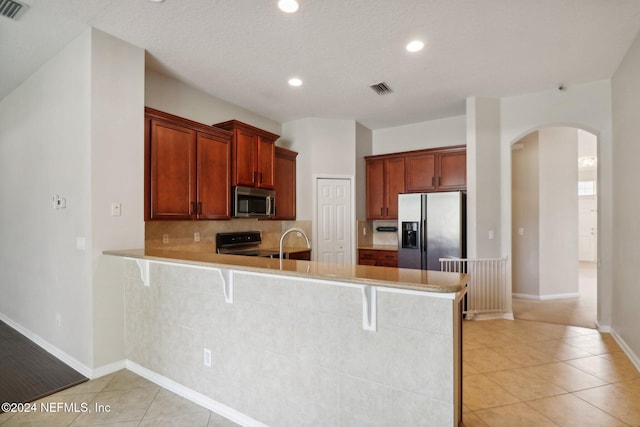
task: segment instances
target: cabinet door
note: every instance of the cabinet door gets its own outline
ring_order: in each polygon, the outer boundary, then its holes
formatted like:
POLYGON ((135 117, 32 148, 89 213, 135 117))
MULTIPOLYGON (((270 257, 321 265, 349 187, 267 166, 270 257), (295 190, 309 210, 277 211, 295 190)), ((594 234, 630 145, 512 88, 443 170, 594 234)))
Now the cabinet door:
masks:
POLYGON ((436 164, 435 160, 436 156, 433 154, 423 154, 419 155, 406 156, 406 192, 426 192, 435 190, 436 186, 435 173, 435 168, 436 164))
POLYGON ((358 264, 363 265, 368 265, 375 266, 377 263, 377 251, 373 250, 364 250, 362 249, 358 251, 358 264))
POLYGON ((377 265, 381 266, 392 267, 397 267, 398 263, 397 262, 397 252, 393 251, 379 251, 377 259, 378 259, 377 265))
POLYGON ((384 161, 385 177, 385 204, 384 219, 398 219, 398 194, 404 193, 405 189, 405 167, 404 158, 396 158, 394 159, 389 159, 384 161))
POLYGON ((258 136, 257 139, 257 162, 256 166, 257 176, 257 181, 256 186, 262 188, 273 189, 275 180, 274 172, 275 152, 275 145, 274 141, 258 136))
POLYGON ((310 261, 311 259, 311 252, 309 251, 300 251, 302 252, 289 253, 288 257, 290 258, 288 259, 303 260, 310 261))
POLYGON ((257 180, 256 159, 257 148, 256 150, 256 143, 257 137, 253 134, 240 129, 235 129, 234 143, 235 165, 233 185, 249 186, 254 187, 257 180))
POLYGON ((150 194, 151 198, 151 219, 192 219, 195 212, 196 184, 196 165, 195 132, 191 129, 155 120, 151 120, 150 145, 151 159, 150 165, 151 171, 150 194))
POLYGON ((197 138, 197 219, 231 219, 230 205, 231 201, 230 194, 230 140, 214 135, 210 135, 198 132, 197 138))
POLYGON ((384 161, 380 159, 366 160, 366 215, 369 220, 383 219, 385 214, 384 197, 384 161))
POLYGON ((443 153, 439 155, 439 176, 438 189, 442 191, 466 189, 466 151, 456 151, 458 152, 443 153))
POLYGON ((283 220, 296 220, 296 153, 277 147, 275 158, 275 184, 276 200, 275 205, 276 207, 274 219, 283 220))

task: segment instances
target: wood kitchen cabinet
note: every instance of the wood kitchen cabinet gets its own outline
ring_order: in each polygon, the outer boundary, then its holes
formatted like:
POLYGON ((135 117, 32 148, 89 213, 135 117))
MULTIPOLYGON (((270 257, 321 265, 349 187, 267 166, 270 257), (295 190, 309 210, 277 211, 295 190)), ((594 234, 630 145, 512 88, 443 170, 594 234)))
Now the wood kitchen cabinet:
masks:
POLYGON ((180 220, 207 219, 230 219, 230 178, 231 136, 229 132, 146 107, 145 112, 145 220, 167 219, 180 220))
POLYGON ((405 191, 405 159, 401 157, 380 158, 374 157, 366 157, 366 188, 367 202, 366 207, 367 219, 371 220, 386 219, 397 219, 398 213, 398 207, 397 196, 405 191))
POLYGON ((275 142, 279 136, 236 120, 232 120, 212 125, 232 132, 231 159, 232 163, 231 174, 231 185, 258 188, 274 189, 275 184, 275 175, 274 171, 275 159, 275 142))
POLYGON ((405 153, 406 157, 406 191, 410 193, 421 192, 466 190, 466 150, 465 146, 455 146, 451 147, 426 150, 405 153))
POLYGON ((275 215, 272 219, 281 220, 296 220, 296 158, 299 153, 279 147, 275 147, 275 191, 276 195, 275 202, 275 215))
POLYGON ((288 259, 299 260, 303 260, 310 261, 311 259, 311 250, 307 250, 309 251, 300 251, 292 252, 288 254, 288 259))
POLYGON ((370 249, 358 249, 358 264, 363 265, 380 266, 393 267, 397 267, 397 251, 393 251, 370 249))

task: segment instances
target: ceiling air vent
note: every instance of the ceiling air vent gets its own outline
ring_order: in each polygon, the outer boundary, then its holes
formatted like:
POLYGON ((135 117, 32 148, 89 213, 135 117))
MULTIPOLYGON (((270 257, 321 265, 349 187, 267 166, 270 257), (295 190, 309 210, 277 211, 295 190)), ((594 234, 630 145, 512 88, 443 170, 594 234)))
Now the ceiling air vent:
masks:
POLYGON ((26 10, 27 6, 21 3, 11 0, 0 0, 0 15, 14 20, 18 19, 22 14, 26 10))
POLYGON ((375 83, 369 86, 372 90, 373 90, 379 95, 385 95, 393 92, 392 91, 391 88, 384 82, 378 82, 380 83, 375 83))

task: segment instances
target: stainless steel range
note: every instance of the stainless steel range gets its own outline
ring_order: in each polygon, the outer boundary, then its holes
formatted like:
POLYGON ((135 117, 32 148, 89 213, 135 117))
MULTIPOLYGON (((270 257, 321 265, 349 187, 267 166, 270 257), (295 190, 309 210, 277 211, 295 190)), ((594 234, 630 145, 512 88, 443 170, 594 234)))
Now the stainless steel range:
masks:
POLYGON ((247 231, 245 232, 238 232, 218 233, 216 236, 216 252, 222 254, 226 254, 275 258, 279 258, 279 252, 276 251, 260 249, 259 247, 262 242, 260 231, 247 231))

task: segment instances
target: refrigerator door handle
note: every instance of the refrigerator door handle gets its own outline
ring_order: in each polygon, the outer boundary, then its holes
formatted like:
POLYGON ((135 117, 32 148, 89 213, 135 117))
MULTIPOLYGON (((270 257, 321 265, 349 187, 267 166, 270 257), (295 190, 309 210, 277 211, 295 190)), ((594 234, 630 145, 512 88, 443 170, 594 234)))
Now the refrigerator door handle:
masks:
POLYGON ((421 234, 422 242, 421 247, 422 245, 422 251, 425 252, 427 251, 427 221, 425 218, 423 221, 421 234))

